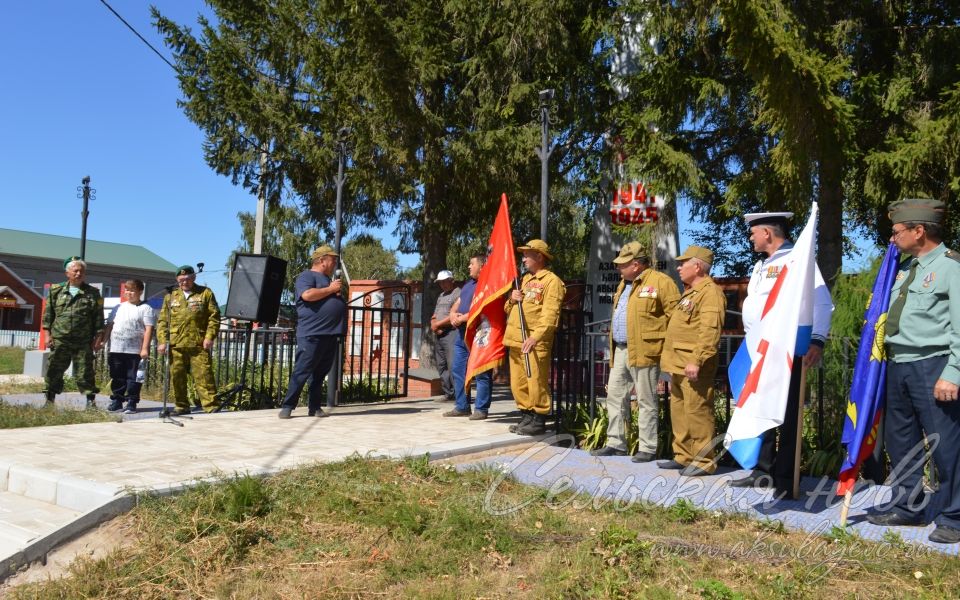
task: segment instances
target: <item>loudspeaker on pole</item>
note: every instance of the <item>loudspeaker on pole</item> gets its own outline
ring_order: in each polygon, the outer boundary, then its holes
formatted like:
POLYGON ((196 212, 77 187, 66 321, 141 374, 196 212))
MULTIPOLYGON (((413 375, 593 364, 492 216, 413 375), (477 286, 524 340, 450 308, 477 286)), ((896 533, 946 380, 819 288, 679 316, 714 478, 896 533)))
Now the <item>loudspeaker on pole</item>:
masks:
POLYGON ((261 254, 237 254, 231 274, 227 305, 224 314, 227 318, 273 324, 277 323, 281 297, 285 281, 287 262, 279 258, 261 254))

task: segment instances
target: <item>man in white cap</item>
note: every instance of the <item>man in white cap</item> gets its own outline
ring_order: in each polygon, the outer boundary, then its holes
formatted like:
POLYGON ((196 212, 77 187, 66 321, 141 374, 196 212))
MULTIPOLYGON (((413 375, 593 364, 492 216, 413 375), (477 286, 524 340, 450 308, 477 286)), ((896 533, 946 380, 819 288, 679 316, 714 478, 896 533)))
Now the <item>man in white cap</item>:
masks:
MULTIPOLYGON (((765 433, 756 468, 748 476, 729 482, 734 487, 774 487, 781 493, 792 496, 794 469, 795 465, 801 365, 808 368, 816 367, 821 361, 822 353, 829 331, 833 307, 830 295, 818 267, 816 266, 812 333, 810 344, 804 356, 795 358, 783 426, 765 433)), ((744 217, 750 232, 750 240, 755 251, 765 256, 753 268, 742 310, 742 319, 745 332, 759 325, 766 301, 793 247, 788 235, 788 220, 794 216, 791 212, 748 213, 744 217)))
MULTIPOLYGON (((456 285, 452 272, 448 270, 441 270, 435 280, 441 289, 430 325, 437 341, 434 352, 436 367, 440 376, 442 389, 445 401, 453 401, 455 397, 451 368, 454 355, 455 329, 450 320, 450 312, 454 303, 459 297, 460 288, 456 285)), ((465 416, 469 416, 471 411, 467 410, 465 416)))

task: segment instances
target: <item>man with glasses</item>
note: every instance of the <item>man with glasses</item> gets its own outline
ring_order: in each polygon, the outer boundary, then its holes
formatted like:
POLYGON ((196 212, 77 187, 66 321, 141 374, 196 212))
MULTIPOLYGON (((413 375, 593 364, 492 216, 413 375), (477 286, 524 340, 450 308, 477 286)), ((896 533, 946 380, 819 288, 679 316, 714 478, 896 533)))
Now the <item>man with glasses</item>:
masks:
POLYGON ((215 398, 216 392, 211 359, 211 353, 220 325, 220 311, 212 290, 195 283, 196 273, 192 266, 182 265, 176 272, 177 287, 164 297, 163 303, 157 322, 158 353, 163 354, 170 352, 170 375, 177 416, 191 413, 191 405, 187 395, 187 375, 191 374, 203 409, 207 412, 212 412, 218 408, 215 398))
POLYGON ((650 253, 640 242, 634 241, 624 245, 613 262, 620 273, 621 281, 614 296, 610 336, 610 369, 607 388, 606 406, 608 418, 606 446, 591 451, 592 456, 614 456, 627 454, 627 431, 631 421, 631 393, 636 390, 638 431, 637 450, 631 460, 640 463, 653 461, 657 453, 659 407, 657 393, 657 384, 660 374, 660 360, 663 349, 667 324, 680 298, 679 288, 671 277, 652 268, 650 253))
POLYGON ((925 524, 924 508, 928 503, 923 480, 928 446, 933 458, 939 485, 931 515, 937 527, 927 537, 931 542, 950 544, 960 542, 960 403, 957 396, 960 379, 960 256, 942 243, 944 203, 934 199, 905 199, 890 205, 890 218, 894 225, 890 239, 907 258, 901 265, 892 288, 884 333, 887 358, 886 402, 884 442, 892 467, 888 480, 894 493, 882 512, 867 516, 871 523, 884 526, 917 526, 925 524))

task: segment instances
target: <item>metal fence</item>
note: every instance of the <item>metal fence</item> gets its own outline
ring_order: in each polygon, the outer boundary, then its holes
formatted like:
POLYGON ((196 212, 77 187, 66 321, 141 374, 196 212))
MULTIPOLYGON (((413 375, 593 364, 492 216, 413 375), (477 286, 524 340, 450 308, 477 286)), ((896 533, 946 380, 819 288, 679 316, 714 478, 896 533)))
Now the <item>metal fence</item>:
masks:
MULTIPOLYGON (((609 369, 607 354, 609 321, 590 322, 591 312, 563 309, 555 343, 551 379, 553 386, 553 406, 559 429, 569 427, 578 410, 583 410, 591 421, 597 417, 597 400, 604 398, 609 369)), ((807 417, 815 425, 810 440, 819 449, 828 447, 840 439, 857 346, 855 340, 837 339, 828 341, 822 365, 807 372, 808 391, 806 399, 807 417)), ((719 364, 715 379, 717 410, 717 430, 724 431, 729 422, 734 402, 727 377, 727 369, 742 340, 743 335, 723 335, 718 346, 719 364)), ((660 397, 661 431, 670 431, 669 400, 669 382, 662 376, 658 392, 660 397)))
POLYGON ((406 396, 408 391, 408 373, 412 347, 411 322, 411 289, 409 285, 398 284, 371 290, 351 300, 348 306, 349 331, 344 341, 344 362, 341 402, 350 403, 377 401, 406 396))
POLYGON ((40 333, 33 331, 5 330, 0 330, 0 347, 17 347, 27 349, 36 349, 39 345, 39 339, 40 333))
MULTIPOLYGON (((354 299, 348 305, 349 330, 342 344, 343 356, 342 384, 340 402, 345 403, 375 402, 405 396, 408 390, 408 366, 411 353, 411 290, 406 284, 372 290, 354 299)), ((296 356, 296 330, 287 328, 265 328, 251 329, 244 327, 219 330, 212 353, 212 357, 218 400, 232 407, 243 409, 270 408, 278 406, 286 391, 296 356)), ((151 347, 145 387, 152 391, 163 386, 163 362, 157 354, 155 340, 151 347)), ((99 381, 109 381, 105 347, 96 361, 99 381)), ((196 398, 192 386, 188 386, 192 401, 196 398)))

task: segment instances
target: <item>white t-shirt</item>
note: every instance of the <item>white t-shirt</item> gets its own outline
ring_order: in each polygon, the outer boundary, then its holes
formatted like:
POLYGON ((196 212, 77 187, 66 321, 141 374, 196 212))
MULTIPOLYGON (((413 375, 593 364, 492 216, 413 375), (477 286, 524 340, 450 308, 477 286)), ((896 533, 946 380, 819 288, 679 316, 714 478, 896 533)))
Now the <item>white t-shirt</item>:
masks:
POLYGON ((156 326, 156 318, 154 310, 146 303, 135 305, 129 302, 123 302, 112 309, 108 320, 113 325, 110 337, 110 352, 116 353, 139 354, 141 349, 146 326, 156 326))

